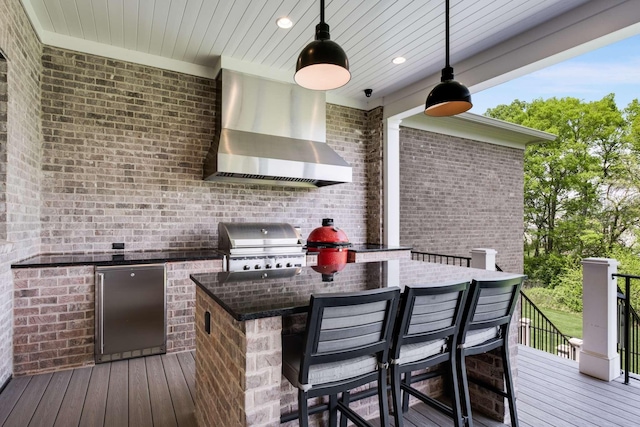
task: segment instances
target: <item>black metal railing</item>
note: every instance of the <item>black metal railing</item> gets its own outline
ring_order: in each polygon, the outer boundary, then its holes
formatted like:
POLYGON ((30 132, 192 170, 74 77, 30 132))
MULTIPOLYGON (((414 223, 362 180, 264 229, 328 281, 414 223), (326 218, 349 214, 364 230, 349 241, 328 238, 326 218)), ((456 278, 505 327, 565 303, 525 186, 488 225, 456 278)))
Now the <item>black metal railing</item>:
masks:
POLYGON ((471 267, 471 257, 466 257, 433 253, 414 251, 412 251, 411 254, 413 260, 417 260, 429 262, 460 266, 465 267, 471 267))
POLYGON ((518 343, 525 345, 556 355, 575 360, 577 355, 577 347, 572 344, 569 337, 561 332, 523 292, 520 293, 521 314, 520 326, 518 332, 518 343))
POLYGON ((618 309, 618 350, 620 354, 622 366, 625 374, 625 384, 629 384, 630 373, 640 374, 640 318, 631 304, 631 294, 630 290, 631 280, 640 279, 640 276, 621 274, 613 274, 613 277, 620 277, 625 279, 625 286, 624 293, 618 286, 618 301, 617 305, 618 309))

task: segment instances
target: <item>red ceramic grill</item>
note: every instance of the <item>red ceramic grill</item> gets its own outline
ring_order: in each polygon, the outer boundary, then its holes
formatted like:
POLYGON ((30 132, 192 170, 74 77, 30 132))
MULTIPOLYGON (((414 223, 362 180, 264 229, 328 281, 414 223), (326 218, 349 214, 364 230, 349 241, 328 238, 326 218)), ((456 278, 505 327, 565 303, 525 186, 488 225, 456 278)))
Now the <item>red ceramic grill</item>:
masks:
POLYGON ((332 281, 335 273, 342 270, 345 266, 347 262, 348 247, 351 245, 344 231, 335 226, 332 218, 324 218, 322 221, 322 226, 315 229, 311 232, 307 240, 307 248, 309 252, 318 252, 318 257, 317 266, 312 267, 316 271, 322 273, 324 281, 332 281))

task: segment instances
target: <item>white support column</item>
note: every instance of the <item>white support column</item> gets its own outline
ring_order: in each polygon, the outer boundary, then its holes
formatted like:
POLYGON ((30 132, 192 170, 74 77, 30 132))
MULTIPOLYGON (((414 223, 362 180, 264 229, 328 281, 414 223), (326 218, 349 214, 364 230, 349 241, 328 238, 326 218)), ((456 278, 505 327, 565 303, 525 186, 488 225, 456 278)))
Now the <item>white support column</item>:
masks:
POLYGON ((496 257, 497 251, 493 249, 483 248, 476 248, 471 250, 471 268, 481 269, 495 271, 496 257))
POLYGON ((582 260, 583 270, 583 345, 580 353, 579 368, 580 372, 609 382, 620 375, 620 358, 617 352, 617 280, 611 275, 617 272, 618 260, 603 258, 590 258, 582 260))
POLYGON ((400 219, 400 162, 399 158, 400 144, 400 119, 392 117, 386 119, 384 123, 383 168, 384 215, 383 216, 383 244, 390 246, 400 246, 400 241, 399 237, 400 219))

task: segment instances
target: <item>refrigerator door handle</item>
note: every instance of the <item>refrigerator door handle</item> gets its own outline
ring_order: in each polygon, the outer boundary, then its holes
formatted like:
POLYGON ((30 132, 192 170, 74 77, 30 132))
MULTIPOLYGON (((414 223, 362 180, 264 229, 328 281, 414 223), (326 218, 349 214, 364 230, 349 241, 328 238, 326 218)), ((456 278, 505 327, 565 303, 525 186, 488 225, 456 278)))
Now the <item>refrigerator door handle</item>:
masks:
POLYGON ((104 273, 97 273, 99 280, 99 322, 100 328, 99 332, 100 346, 100 355, 104 354, 104 273))

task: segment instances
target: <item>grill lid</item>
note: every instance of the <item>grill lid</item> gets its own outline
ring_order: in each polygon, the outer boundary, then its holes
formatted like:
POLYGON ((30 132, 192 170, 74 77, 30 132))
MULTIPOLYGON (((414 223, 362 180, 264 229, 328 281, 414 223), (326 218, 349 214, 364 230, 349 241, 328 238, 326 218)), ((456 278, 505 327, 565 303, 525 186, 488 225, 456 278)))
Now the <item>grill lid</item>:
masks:
POLYGON ((221 222, 218 226, 218 245, 219 249, 232 253, 243 253, 258 252, 265 248, 302 250, 299 233, 292 225, 285 223, 233 223, 221 222))

